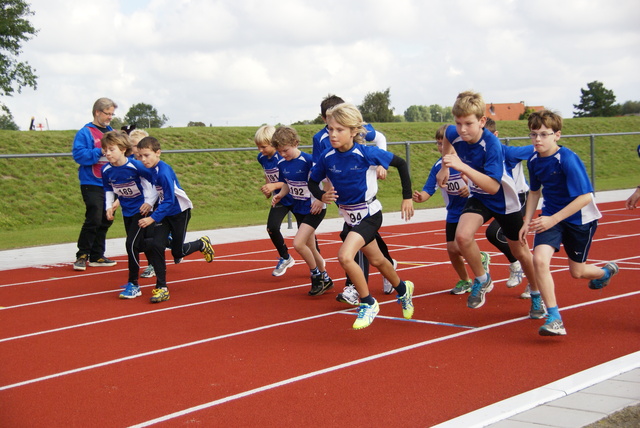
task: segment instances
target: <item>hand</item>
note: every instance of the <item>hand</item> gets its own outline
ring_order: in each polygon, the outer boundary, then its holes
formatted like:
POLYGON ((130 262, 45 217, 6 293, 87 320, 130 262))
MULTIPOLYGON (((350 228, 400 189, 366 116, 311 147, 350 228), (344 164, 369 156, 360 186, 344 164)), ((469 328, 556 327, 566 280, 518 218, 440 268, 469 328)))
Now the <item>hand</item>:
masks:
POLYGON ((282 198, 282 194, 281 193, 277 193, 279 194, 274 195, 272 200, 271 203, 272 206, 276 206, 282 198))
POLYGON ((459 192, 459 196, 463 197, 467 197, 470 195, 470 191, 468 186, 465 186, 461 188, 459 192))
POLYGON ((425 193, 427 192, 415 190, 417 191, 414 191, 413 196, 412 198, 414 202, 421 203, 426 201, 428 199, 424 196, 429 194, 425 193))
POLYGON ((413 216, 414 214, 414 210, 413 203, 412 199, 403 199, 403 201, 401 207, 401 218, 405 220, 406 221, 410 220, 413 216))
POLYGON ((272 191, 270 184, 266 184, 262 186, 260 190, 267 198, 271 197, 272 191))
POLYGON ((553 217, 547 216, 539 216, 539 217, 532 219, 529 225, 529 229, 536 233, 540 233, 545 231, 556 225, 558 223, 553 217))
POLYGON ((143 203, 140 208, 140 213, 144 216, 148 215, 152 210, 152 209, 151 205, 147 203, 143 203))
POLYGON ((388 170, 386 169, 380 165, 376 168, 377 179, 383 180, 386 179, 388 170))
POLYGON ((114 216, 115 208, 109 208, 105 210, 107 220, 112 221, 114 220, 114 216))
POLYGON ((630 196, 626 202, 626 208, 630 210, 635 209, 639 200, 640 200, 640 188, 636 188, 635 192, 630 196))
POLYGON ((436 178, 436 180, 439 186, 446 189, 449 178, 449 169, 445 167, 444 167, 437 173, 436 178))
POLYGON ((519 240, 522 246, 529 244, 527 242, 527 236, 529 232, 529 226, 526 222, 521 228, 519 232, 519 240))
POLYGON ((322 201, 318 200, 313 200, 312 205, 311 203, 310 213, 316 215, 314 214, 319 214, 324 208, 324 204, 322 201))
POLYGON ((144 228, 145 228, 154 223, 156 221, 151 217, 146 217, 141 219, 140 219, 138 223, 139 227, 144 228))
POLYGON ((459 171, 463 168, 465 164, 461 161, 457 154, 449 154, 444 156, 443 156, 442 160, 443 158, 442 164, 448 168, 453 168, 459 171))
POLYGON ((338 195, 334 188, 332 187, 331 187, 323 194, 322 198, 322 202, 326 203, 330 203, 334 202, 338 199, 338 195))

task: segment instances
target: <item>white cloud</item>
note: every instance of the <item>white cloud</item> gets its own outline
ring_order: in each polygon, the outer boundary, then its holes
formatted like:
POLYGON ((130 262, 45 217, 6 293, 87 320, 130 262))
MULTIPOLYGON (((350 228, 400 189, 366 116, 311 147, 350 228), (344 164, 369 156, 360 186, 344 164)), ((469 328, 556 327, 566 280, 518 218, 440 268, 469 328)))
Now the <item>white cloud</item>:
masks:
POLYGON ((411 0, 327 0, 320 3, 301 0, 216 0, 105 0, 97 4, 80 0, 31 0, 32 22, 40 34, 24 45, 22 57, 38 70, 38 91, 27 90, 5 100, 19 126, 25 130, 32 115, 53 129, 76 129, 91 119, 90 108, 96 98, 107 95, 117 101, 121 118, 134 103, 147 102, 170 118, 169 126, 185 126, 190 120, 216 125, 255 125, 311 119, 318 115, 321 98, 333 92, 358 105, 367 93, 391 88, 392 105, 398 115, 411 105, 452 104, 459 91, 470 89, 481 91, 488 102, 520 102, 551 107, 569 118, 584 86, 597 79, 616 94, 619 102, 640 99, 639 55, 640 29, 636 23, 640 8, 636 0, 619 0, 614 6, 604 0, 541 0, 534 2, 498 0, 481 4, 469 0, 435 1, 411 0))

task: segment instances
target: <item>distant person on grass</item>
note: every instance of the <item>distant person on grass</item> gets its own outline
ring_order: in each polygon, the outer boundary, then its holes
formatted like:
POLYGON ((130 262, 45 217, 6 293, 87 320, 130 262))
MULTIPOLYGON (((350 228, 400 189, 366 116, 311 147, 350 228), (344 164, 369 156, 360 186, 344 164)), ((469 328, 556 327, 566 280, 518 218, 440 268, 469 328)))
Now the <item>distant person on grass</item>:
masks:
POLYGON ((128 281, 119 297, 123 299, 132 299, 142 294, 138 281, 140 266, 139 252, 145 251, 146 233, 153 228, 142 229, 137 223, 140 219, 150 214, 158 198, 158 194, 150 183, 151 173, 141 162, 128 158, 132 148, 131 142, 125 131, 109 131, 102 136, 102 147, 109 162, 102 168, 102 177, 106 203, 106 217, 113 222, 115 209, 114 205, 117 196, 122 211, 126 235, 125 245, 128 258, 128 281))
MULTIPOLYGON (((255 133, 254 140, 259 152, 257 159, 263 169, 265 177, 265 184, 261 186, 261 192, 268 198, 277 195, 284 184, 279 179, 279 170, 278 165, 282 158, 271 144, 271 140, 276 128, 270 125, 263 125, 255 133)), ((271 205, 268 216, 267 223, 267 231, 270 238, 279 255, 279 259, 275 268, 272 272, 272 276, 280 276, 284 275, 287 269, 295 264, 293 257, 289 253, 288 249, 281 231, 281 224, 288 213, 292 212, 293 204, 293 199, 290 194, 282 198, 276 205, 271 205)))
MULTIPOLYGON (((459 219, 469 195, 469 190, 464 176, 454 169, 450 169, 449 180, 446 187, 440 187, 447 211, 445 229, 447 252, 452 265, 458 276, 459 280, 450 292, 451 294, 460 295, 471 291, 472 281, 468 274, 465 261, 455 240, 455 235, 459 219)), ((436 177, 442 166, 442 157, 433 165, 422 191, 414 191, 413 200, 418 203, 426 202, 439 188, 436 177)), ((444 134, 448 125, 442 125, 436 132, 435 137, 438 150, 442 155, 444 134)), ((481 251, 482 262, 485 270, 489 270, 490 255, 481 251)))
POLYGON ((379 311, 379 304, 370 294, 364 273, 354 258, 358 251, 362 251, 369 261, 392 285, 397 294, 398 301, 401 305, 404 318, 411 319, 414 312, 412 298, 415 285, 410 281, 402 281, 391 263, 382 253, 375 238, 382 223, 382 205, 377 199, 377 187, 376 170, 378 166, 388 167, 393 166, 398 169, 402 185, 401 217, 408 221, 414 214, 410 174, 406 161, 390 152, 362 144, 363 140, 364 124, 361 113, 354 105, 342 103, 327 111, 327 125, 332 149, 325 151, 313 168, 309 183, 310 189, 314 196, 326 203, 337 203, 345 222, 343 233, 346 232, 346 237, 338 252, 338 259, 342 267, 353 283, 359 295, 360 303, 357 318, 353 325, 353 329, 363 329, 370 325, 379 311), (325 178, 329 179, 332 187, 324 192, 319 185, 325 178))
POLYGON ((150 216, 142 218, 138 221, 140 227, 145 228, 155 224, 152 243, 146 244, 152 247, 147 249, 147 256, 149 261, 154 267, 156 275, 156 285, 152 293, 151 302, 156 303, 168 300, 170 297, 166 282, 166 269, 165 250, 169 235, 172 235, 171 248, 171 253, 176 264, 182 262, 183 258, 197 251, 202 252, 206 261, 210 263, 214 257, 214 251, 208 236, 204 236, 195 241, 185 243, 187 229, 191 214, 192 203, 185 192, 181 187, 174 171, 169 165, 160 160, 161 150, 160 142, 153 137, 145 137, 138 144, 138 151, 143 165, 151 170, 152 183, 159 193, 160 201, 156 209, 150 216))
POLYGON ((112 222, 106 218, 105 203, 105 195, 102 180, 102 168, 107 162, 102 147, 101 139, 104 133, 114 130, 109 126, 117 106, 115 102, 108 98, 101 98, 96 100, 92 108, 93 120, 77 132, 74 138, 72 152, 73 158, 79 165, 78 174, 81 192, 85 207, 85 218, 77 242, 76 260, 73 265, 74 270, 85 271, 87 266, 96 267, 116 265, 116 262, 105 257, 106 243, 106 234, 112 222))
POLYGON ((307 295, 314 296, 321 295, 327 290, 333 287, 333 282, 326 271, 326 264, 316 245, 315 231, 326 215, 326 206, 320 201, 312 197, 308 187, 309 174, 312 166, 312 158, 310 154, 301 152, 299 148, 300 139, 296 131, 290 127, 282 126, 276 129, 271 139, 271 143, 278 152, 282 159, 278 164, 279 172, 279 180, 283 183, 279 193, 273 196, 272 203, 274 207, 284 198, 290 194, 293 199, 292 211, 296 219, 298 230, 294 238, 293 246, 309 267, 311 275, 311 287, 307 295))
POLYGON ((540 327, 539 334, 545 336, 566 335, 566 330, 560 315, 555 293, 555 287, 550 265, 554 253, 558 252, 562 243, 567 254, 571 276, 577 279, 590 279, 589 285, 590 289, 601 289, 608 285, 613 275, 617 274, 619 269, 616 263, 610 261, 602 268, 586 263, 590 247, 601 215, 593 199, 593 189, 584 165, 578 156, 568 148, 560 146, 558 142, 561 137, 562 117, 548 110, 531 113, 528 122, 530 134, 536 152, 528 161, 531 191, 527 201, 524 222, 520 232, 520 239, 524 246, 528 232, 535 232, 533 261, 537 282, 548 310, 548 316, 544 325, 540 327), (541 216, 534 217, 541 195, 544 201, 541 216))
POLYGON ((545 314, 544 306, 535 281, 532 256, 528 246, 519 242, 519 233, 523 223, 523 218, 514 179, 506 171, 502 145, 496 136, 484 127, 486 123, 485 111, 486 105, 480 94, 470 91, 459 93, 452 109, 455 120, 455 126, 448 126, 443 141, 443 166, 437 176, 439 186, 447 187, 450 167, 467 176, 471 195, 467 201, 460 218, 456 232, 456 242, 475 276, 467 303, 469 308, 479 308, 484 305, 487 293, 493 289, 491 275, 483 266, 480 251, 475 239, 475 234, 482 225, 492 218, 496 219, 501 227, 513 254, 520 263, 529 281, 531 289, 531 306, 528 317, 535 319, 543 318, 545 314))

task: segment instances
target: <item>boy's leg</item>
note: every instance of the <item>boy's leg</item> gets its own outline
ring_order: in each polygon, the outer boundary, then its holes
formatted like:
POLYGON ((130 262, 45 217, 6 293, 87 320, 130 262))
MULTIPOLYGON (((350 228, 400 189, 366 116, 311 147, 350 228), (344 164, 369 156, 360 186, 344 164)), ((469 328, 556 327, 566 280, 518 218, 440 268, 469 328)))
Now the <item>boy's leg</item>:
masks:
POLYGON ((267 221, 267 231, 272 242, 278 253, 280 258, 285 259, 289 259, 289 252, 283 236, 280 230, 282 222, 291 208, 278 204, 270 209, 267 221))
POLYGON ((457 228, 455 241, 460 251, 476 278, 483 276, 486 272, 483 266, 480 251, 475 239, 475 234, 484 222, 483 216, 476 213, 466 212, 461 215, 457 228))

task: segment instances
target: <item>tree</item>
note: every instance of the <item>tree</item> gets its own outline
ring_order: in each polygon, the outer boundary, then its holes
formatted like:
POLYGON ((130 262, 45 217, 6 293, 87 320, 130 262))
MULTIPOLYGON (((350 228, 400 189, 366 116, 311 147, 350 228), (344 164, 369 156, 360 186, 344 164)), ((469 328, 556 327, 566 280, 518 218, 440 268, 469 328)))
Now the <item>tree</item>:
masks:
POLYGON ((625 115, 637 114, 640 113, 640 101, 633 101, 629 100, 622 104, 620 108, 620 114, 625 115))
POLYGON ((187 125, 187 127, 204 127, 206 126, 203 122, 197 121, 190 121, 187 125))
POLYGON ((519 116, 518 120, 528 120, 530 115, 536 111, 532 108, 528 107, 526 107, 524 112, 521 114, 519 116))
POLYGON ((169 120, 164 114, 160 117, 156 109, 151 105, 143 103, 139 103, 133 105, 128 111, 124 118, 125 122, 130 125, 135 124, 140 128, 160 128, 169 120))
MULTIPOLYGON (((37 88, 35 70, 26 62, 20 62, 17 58, 22 51, 22 43, 31 39, 38 32, 26 18, 34 14, 27 3, 22 0, 2 0, 0 4, 0 96, 12 96, 15 92, 20 93, 23 87, 37 88)), ((0 103, 0 108, 9 113, 4 103, 0 103)))
POLYGON ((363 118, 365 122, 393 122, 394 118, 393 109, 389 107, 390 103, 390 87, 385 92, 378 92, 368 93, 365 97, 362 104, 358 108, 362 114, 363 118))
POLYGON ((453 121, 453 116, 451 112, 452 108, 450 107, 442 107, 438 104, 434 104, 429 106, 428 108, 431 114, 432 121, 437 122, 444 123, 453 121))
POLYGON ((579 104, 573 106, 576 110, 573 117, 609 117, 617 115, 620 107, 615 104, 616 98, 612 90, 606 89, 602 83, 598 81, 594 81, 587 84, 588 89, 581 89, 581 99, 579 104))
POLYGON ((411 105, 404 113, 404 117, 407 122, 428 122, 432 120, 431 112, 429 108, 430 107, 417 105, 411 105))
POLYGON ((10 112, 7 113, 0 116, 0 129, 5 130, 11 130, 18 131, 19 129, 18 125, 14 123, 14 118, 10 112))

